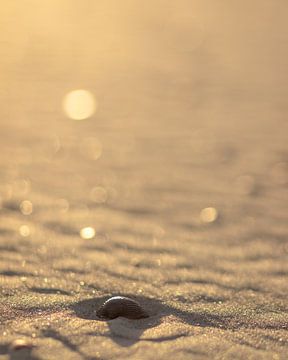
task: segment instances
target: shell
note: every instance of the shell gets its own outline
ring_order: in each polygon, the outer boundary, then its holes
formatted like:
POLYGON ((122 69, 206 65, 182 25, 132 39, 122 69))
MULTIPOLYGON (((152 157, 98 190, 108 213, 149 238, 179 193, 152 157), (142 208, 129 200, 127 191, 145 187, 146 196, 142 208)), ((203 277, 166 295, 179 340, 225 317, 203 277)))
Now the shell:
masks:
POLYGON ((148 314, 141 306, 138 302, 132 299, 125 297, 120 296, 116 296, 110 298, 104 302, 102 306, 98 309, 96 313, 98 317, 102 318, 113 319, 119 317, 119 316, 128 318, 129 319, 136 319, 145 318, 149 316, 148 314))
POLYGON ((25 349, 32 350, 33 346, 34 347, 32 343, 24 339, 20 339, 22 338, 18 339, 15 339, 10 345, 10 350, 13 351, 17 351, 25 349))

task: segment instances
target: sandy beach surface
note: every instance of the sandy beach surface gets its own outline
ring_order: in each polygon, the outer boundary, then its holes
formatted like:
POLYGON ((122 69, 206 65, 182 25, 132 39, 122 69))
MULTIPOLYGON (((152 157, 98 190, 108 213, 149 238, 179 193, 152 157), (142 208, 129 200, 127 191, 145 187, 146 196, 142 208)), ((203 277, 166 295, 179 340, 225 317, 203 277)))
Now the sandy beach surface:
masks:
POLYGON ((246 359, 285 360, 288 353, 287 273, 288 269, 288 145, 287 1, 270 1, 161 1, 48 1, 24 0, 16 2, 1 1, 0 28, 0 359, 64 360, 153 359, 246 359), (122 295, 137 300, 149 314, 148 318, 133 320, 122 317, 107 321, 97 319, 95 310, 112 295, 122 295), (71 90, 84 89, 88 98, 77 97, 70 103, 71 90), (83 110, 85 120, 72 120, 83 110), (79 101, 80 110, 72 107, 79 101))

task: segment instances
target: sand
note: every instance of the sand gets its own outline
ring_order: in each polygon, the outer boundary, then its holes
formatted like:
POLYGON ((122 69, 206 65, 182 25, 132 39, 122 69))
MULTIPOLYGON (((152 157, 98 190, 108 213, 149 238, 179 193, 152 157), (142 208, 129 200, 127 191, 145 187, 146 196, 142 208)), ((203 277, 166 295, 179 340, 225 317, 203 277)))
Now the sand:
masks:
POLYGON ((0 168, 0 359, 79 360, 104 359, 286 359, 288 351, 287 277, 288 241, 288 192, 287 51, 284 45, 288 36, 285 13, 286 1, 246 1, 236 4, 229 1, 183 1, 168 5, 162 1, 142 3, 137 1, 99 2, 98 7, 92 2, 72 2, 50 1, 40 6, 37 1, 2 4, 0 40, 1 48, 0 168), (133 320, 121 317, 107 321, 98 320, 94 311, 112 295, 124 295, 137 300, 150 315, 147 319, 133 320), (89 119, 80 121, 69 119, 63 111, 63 100, 68 92, 75 89, 87 89, 97 100, 96 111, 89 119), (13 341, 23 339, 28 346, 18 349, 13 341))

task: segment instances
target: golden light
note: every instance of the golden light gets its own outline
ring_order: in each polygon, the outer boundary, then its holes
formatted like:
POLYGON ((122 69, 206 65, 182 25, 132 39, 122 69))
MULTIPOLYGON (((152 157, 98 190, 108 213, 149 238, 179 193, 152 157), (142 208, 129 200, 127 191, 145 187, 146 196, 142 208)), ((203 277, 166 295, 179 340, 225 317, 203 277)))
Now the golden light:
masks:
POLYGON ((74 90, 70 92, 64 97, 63 104, 63 109, 66 115, 70 118, 74 120, 82 120, 86 119, 90 117, 95 113, 97 106, 96 101, 92 93, 86 90, 82 89, 77 89, 79 90, 74 90))
POLYGON ((20 211, 21 211, 23 215, 31 215, 33 211, 33 205, 29 200, 25 200, 20 203, 20 211))
POLYGON ((24 237, 28 237, 31 233, 30 227, 27 225, 21 225, 19 229, 19 231, 20 235, 24 237))
POLYGON ((91 227, 85 227, 80 230, 80 236, 84 239, 91 239, 95 237, 95 229, 91 227))
POLYGON ((203 209, 202 209, 200 213, 200 218, 203 223, 211 223, 216 221, 218 217, 218 212, 216 208, 212 207, 208 207, 203 209))

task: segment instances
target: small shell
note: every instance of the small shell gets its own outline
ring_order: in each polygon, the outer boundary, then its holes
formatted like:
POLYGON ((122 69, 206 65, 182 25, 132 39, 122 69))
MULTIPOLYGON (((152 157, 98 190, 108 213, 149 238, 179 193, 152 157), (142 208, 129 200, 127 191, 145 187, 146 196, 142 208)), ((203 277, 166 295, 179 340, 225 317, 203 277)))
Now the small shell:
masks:
POLYGON ((134 300, 126 297, 119 296, 115 296, 105 301, 103 305, 98 309, 96 313, 98 317, 112 319, 119 317, 119 316, 124 317, 131 319, 136 319, 145 318, 149 316, 146 311, 142 308, 140 304, 134 300))
POLYGON ((26 349, 32 350, 33 346, 34 348, 33 344, 26 340, 21 338, 19 339, 15 339, 10 345, 10 350, 13 351, 17 351, 21 350, 26 349))

